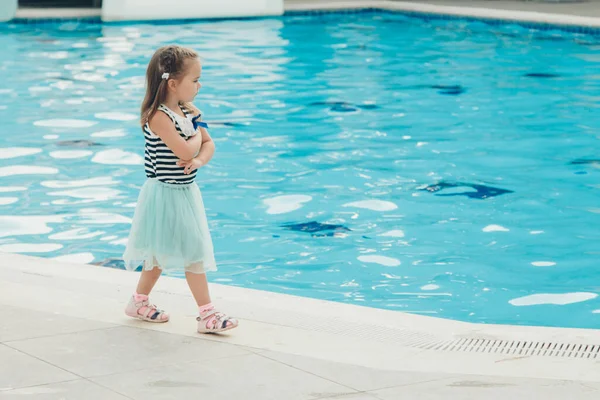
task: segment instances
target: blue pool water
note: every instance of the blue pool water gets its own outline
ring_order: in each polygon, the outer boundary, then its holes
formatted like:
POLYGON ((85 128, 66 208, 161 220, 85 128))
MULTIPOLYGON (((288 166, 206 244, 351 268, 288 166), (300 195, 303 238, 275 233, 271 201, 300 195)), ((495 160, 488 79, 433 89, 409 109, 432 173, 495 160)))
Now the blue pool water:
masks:
POLYGON ((204 58, 203 88, 196 102, 206 115, 217 147, 216 157, 198 176, 207 208, 220 270, 210 277, 215 282, 475 322, 587 327, 600 326, 600 249, 600 117, 600 41, 598 37, 460 21, 429 21, 392 14, 357 14, 162 25, 110 25, 75 23, 0 26, 0 73, 0 250, 119 267, 138 191, 143 182, 142 151, 143 138, 137 121, 146 63, 156 46, 172 42, 196 48, 204 58))

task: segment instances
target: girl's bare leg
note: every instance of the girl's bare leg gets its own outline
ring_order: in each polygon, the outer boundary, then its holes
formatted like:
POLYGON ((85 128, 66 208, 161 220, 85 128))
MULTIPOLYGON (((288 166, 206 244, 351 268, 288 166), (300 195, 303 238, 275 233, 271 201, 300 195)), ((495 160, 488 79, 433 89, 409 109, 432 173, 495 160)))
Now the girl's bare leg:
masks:
POLYGON ((211 301, 206 274, 201 273, 201 274, 186 272, 185 274, 188 285, 196 302, 199 308, 212 302, 211 301))
POLYGON ((144 269, 143 270, 139 279, 136 291, 137 294, 149 295, 155 285, 161 274, 162 270, 156 266, 152 270, 148 270, 144 269))
POLYGON ((148 296, 154 287, 162 272, 162 270, 156 266, 151 270, 143 269, 139 279, 135 294, 131 298, 124 312, 129 316, 151 322, 167 322, 170 316, 150 303, 148 296))
POLYGON ((203 333, 222 332, 234 328, 238 326, 238 321, 229 317, 222 313, 217 311, 211 301, 206 274, 202 273, 194 273, 186 272, 186 280, 199 309, 200 316, 198 318, 198 332, 203 333))

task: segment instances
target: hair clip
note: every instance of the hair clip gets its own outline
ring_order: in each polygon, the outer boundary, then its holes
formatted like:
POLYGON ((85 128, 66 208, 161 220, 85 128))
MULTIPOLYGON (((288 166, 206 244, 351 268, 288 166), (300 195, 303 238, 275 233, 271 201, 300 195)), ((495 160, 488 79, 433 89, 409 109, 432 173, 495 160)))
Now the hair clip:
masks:
POLYGON ((162 79, 167 80, 169 79, 169 74, 170 73, 166 72, 162 74, 162 79))

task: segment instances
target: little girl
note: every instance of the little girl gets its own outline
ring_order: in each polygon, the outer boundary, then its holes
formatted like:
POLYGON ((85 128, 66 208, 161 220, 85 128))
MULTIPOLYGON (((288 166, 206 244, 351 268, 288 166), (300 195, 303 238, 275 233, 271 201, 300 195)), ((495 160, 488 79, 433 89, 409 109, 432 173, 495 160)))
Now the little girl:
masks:
POLYGON ((225 331, 238 326, 238 322, 220 312, 212 305, 205 272, 217 270, 213 247, 200 190, 194 182, 197 170, 209 162, 215 152, 215 146, 203 123, 199 122, 201 113, 191 103, 200 89, 201 64, 196 53, 192 50, 176 46, 166 46, 157 50, 150 61, 146 74, 147 89, 141 110, 141 119, 145 140, 145 171, 147 178, 140 192, 124 257, 126 269, 133 270, 143 263, 143 268, 136 291, 131 298, 125 311, 128 316, 151 322, 167 322, 170 316, 150 303, 148 296, 163 270, 174 271, 185 269, 186 279, 199 308, 198 333, 213 333, 225 331))

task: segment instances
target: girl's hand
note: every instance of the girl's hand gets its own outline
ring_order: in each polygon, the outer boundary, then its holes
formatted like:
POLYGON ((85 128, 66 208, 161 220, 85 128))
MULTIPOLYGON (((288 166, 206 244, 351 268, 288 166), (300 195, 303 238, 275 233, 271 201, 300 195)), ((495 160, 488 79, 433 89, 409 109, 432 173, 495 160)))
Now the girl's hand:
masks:
POLYGON ((204 165, 203 161, 197 158, 187 161, 181 160, 181 159, 177 161, 177 165, 180 167, 184 167, 184 174, 189 174, 194 171, 198 169, 204 165))

